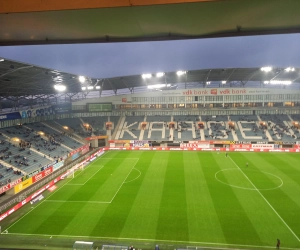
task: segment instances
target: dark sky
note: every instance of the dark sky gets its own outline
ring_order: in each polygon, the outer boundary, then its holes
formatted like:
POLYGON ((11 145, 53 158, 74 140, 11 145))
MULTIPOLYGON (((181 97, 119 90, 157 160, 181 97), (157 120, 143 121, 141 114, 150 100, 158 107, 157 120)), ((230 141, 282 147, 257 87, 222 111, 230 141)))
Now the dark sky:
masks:
POLYGON ((121 43, 99 44, 55 45, 27 46, 22 46, 0 47, 0 57, 6 58, 37 65, 66 72, 97 78, 102 78, 147 73, 164 72, 180 70, 187 70, 211 68, 252 67, 270 66, 285 67, 291 66, 296 67, 300 67, 300 34, 293 34, 289 35, 277 35, 244 37, 211 39, 189 40, 157 42, 121 43))

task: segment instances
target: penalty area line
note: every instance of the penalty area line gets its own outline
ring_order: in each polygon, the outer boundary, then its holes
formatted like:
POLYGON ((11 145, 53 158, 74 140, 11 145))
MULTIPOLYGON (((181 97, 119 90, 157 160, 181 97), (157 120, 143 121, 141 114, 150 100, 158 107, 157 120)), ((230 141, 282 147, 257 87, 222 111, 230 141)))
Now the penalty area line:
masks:
MULTIPOLYGON (((53 192, 45 199, 40 202, 34 207, 22 216, 12 224, 5 229, 6 230, 10 229, 13 226, 21 220, 26 216, 33 211, 42 204, 49 199, 52 195, 56 193, 60 190, 73 179, 71 179, 65 183, 60 187, 53 192)), ((90 166, 94 164, 97 161, 93 161, 95 162, 92 162, 90 166)), ((74 177, 75 178, 80 175, 80 174, 74 177)), ((1 234, 3 234, 2 232, 1 234)))
MULTIPOLYGON (((204 247, 214 249, 233 249, 231 248, 216 248, 204 246, 199 246, 200 245, 216 246, 225 247, 244 247, 266 249, 274 249, 274 246, 270 246, 248 245, 239 244, 221 243, 207 242, 187 241, 171 240, 149 239, 136 238, 114 237, 108 237, 94 236, 68 235, 38 234, 15 233, 10 233, 8 232, 7 234, 23 236, 34 236, 47 237, 68 238, 84 238, 95 239, 116 240, 121 240, 140 241, 168 243, 172 243, 193 244, 198 244, 198 246, 193 246, 188 246, 189 249, 199 247, 204 247)), ((280 247, 281 249, 292 250, 298 250, 299 248, 280 247)), ((243 248, 243 250, 247 250, 248 249, 243 248)), ((237 250, 236 248, 234 249, 237 250)))

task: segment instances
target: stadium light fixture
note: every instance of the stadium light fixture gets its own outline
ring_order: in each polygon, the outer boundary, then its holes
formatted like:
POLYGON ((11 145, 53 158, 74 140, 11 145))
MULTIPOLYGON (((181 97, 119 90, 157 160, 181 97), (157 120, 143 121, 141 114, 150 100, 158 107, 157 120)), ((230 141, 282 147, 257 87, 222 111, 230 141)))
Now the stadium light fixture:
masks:
POLYGON ((295 70, 295 68, 293 67, 289 67, 284 70, 287 72, 294 72, 295 70))
POLYGON ((86 87, 83 87, 80 89, 85 90, 86 90, 86 87))
POLYGON ((55 84, 54 87, 55 90, 60 91, 65 91, 66 90, 66 86, 61 84, 55 84))
POLYGON ((78 78, 80 82, 80 83, 84 83, 86 80, 87 79, 83 76, 79 76, 78 78))
POLYGON ((223 81, 220 83, 225 84, 226 84, 226 81, 223 81))
POLYGON ((151 78, 153 76, 150 74, 142 74, 142 78, 145 79, 151 78))
POLYGON ((98 89, 102 88, 99 86, 94 87, 97 89, 98 89))
POLYGON ((156 77, 161 78, 159 77, 163 77, 165 73, 163 72, 158 72, 157 74, 156 72, 156 77))
POLYGON ((272 71, 272 67, 268 66, 267 67, 263 67, 262 66, 261 71, 265 72, 269 72, 272 71))
POLYGON ((0 62, 3 62, 5 60, 2 58, 0 58, 0 62))
POLYGON ((272 84, 277 85, 275 84, 289 85, 293 82, 292 81, 286 80, 281 80, 283 81, 279 80, 272 80, 270 81, 264 81, 264 84, 272 84))
POLYGON ((179 76, 186 74, 186 71, 178 71, 175 73, 179 76))
POLYGON ((148 85, 147 88, 150 89, 158 89, 166 87, 170 87, 172 85, 170 84, 155 84, 153 85, 148 85))
POLYGON ((87 88, 88 90, 92 90, 93 88, 93 86, 88 86, 87 88))
POLYGON ((209 85, 212 83, 209 81, 207 81, 206 84, 209 85))

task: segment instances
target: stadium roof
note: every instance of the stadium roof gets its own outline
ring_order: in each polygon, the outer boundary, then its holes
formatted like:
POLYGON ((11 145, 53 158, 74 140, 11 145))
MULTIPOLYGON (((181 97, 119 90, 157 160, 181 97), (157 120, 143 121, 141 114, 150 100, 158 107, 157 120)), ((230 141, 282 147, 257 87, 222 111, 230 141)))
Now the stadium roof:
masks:
POLYGON ((23 0, 1 0, 0 5, 0 45, 52 44, 138 41, 169 40, 199 38, 271 34, 300 33, 300 20, 299 15, 300 1, 294 0, 245 0, 241 1, 235 0, 149 0, 145 1, 129 0, 108 1, 104 0, 69 1, 53 0, 49 1, 23 0))
POLYGON ((238 68, 204 69, 188 71, 184 71, 179 74, 176 72, 164 72, 159 78, 156 72, 150 72, 143 77, 142 75, 123 76, 103 79, 95 79, 87 77, 84 83, 80 83, 78 74, 76 75, 56 70, 0 58, 0 95, 1 99, 9 97, 31 96, 44 95, 55 95, 59 93, 54 87, 55 84, 61 85, 65 85, 67 89, 63 93, 71 93, 74 95, 78 93, 86 95, 90 92, 97 91, 101 93, 109 90, 111 94, 132 93, 136 93, 139 89, 143 91, 147 91, 147 87, 157 84, 164 84, 165 89, 180 88, 215 87, 222 86, 222 83, 232 87, 239 86, 244 86, 251 87, 255 82, 264 85, 264 81, 273 81, 278 84, 284 81, 291 81, 291 86, 299 88, 300 78, 300 68, 289 68, 289 70, 282 68, 274 68, 269 72, 262 71, 261 68, 238 68), (83 92, 82 87, 87 87, 83 92))

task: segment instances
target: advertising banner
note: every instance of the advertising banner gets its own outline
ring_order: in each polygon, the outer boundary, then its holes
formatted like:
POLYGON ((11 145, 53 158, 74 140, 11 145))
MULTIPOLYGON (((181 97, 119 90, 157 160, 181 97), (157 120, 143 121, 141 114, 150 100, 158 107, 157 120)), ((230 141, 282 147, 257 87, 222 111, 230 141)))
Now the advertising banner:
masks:
POLYGON ((27 118, 41 116, 51 115, 54 114, 54 111, 52 107, 50 106, 46 106, 48 107, 36 108, 20 111, 19 114, 20 114, 22 118, 27 118))
POLYGON ((135 140, 133 144, 133 147, 137 147, 148 148, 152 145, 151 144, 149 141, 143 140, 135 140))
POLYGON ((108 142, 110 143, 121 144, 134 143, 134 141, 132 140, 109 140, 108 142))
POLYGON ((72 161, 78 158, 80 155, 79 153, 76 153, 71 156, 72 160, 72 161))
POLYGON ((69 153, 69 156, 71 156, 82 151, 87 152, 89 149, 89 145, 88 144, 81 146, 81 147, 76 149, 69 153))
POLYGON ((197 142, 191 141, 188 143, 182 143, 180 144, 180 148, 183 148, 181 149, 186 148, 210 148, 210 144, 208 143, 205 144, 201 143, 200 144, 196 141, 197 142))
POLYGON ((8 120, 21 119, 21 116, 19 112, 14 112, 12 113, 2 114, 0 115, 0 119, 1 121, 8 120))
POLYGON ((60 168, 64 165, 64 160, 61 161, 53 165, 53 171, 55 171, 60 168))
POLYGON ((37 174, 32 177, 32 183, 34 183, 42 179, 46 176, 50 175, 53 171, 53 167, 52 166, 48 168, 41 172, 37 174))
POLYGON ((14 187, 15 194, 16 194, 28 187, 33 183, 32 181, 32 177, 29 178, 20 183, 15 186, 14 187))
POLYGON ((230 144, 230 149, 251 149, 252 148, 251 144, 230 144))
POLYGON ((254 149, 274 149, 274 144, 250 144, 252 145, 251 148, 254 149))
POLYGON ((89 141, 92 140, 102 139, 106 139, 109 137, 107 135, 104 135, 100 136, 94 136, 86 138, 84 139, 89 141))
POLYGON ((20 179, 15 180, 8 184, 1 187, 0 188, 0 194, 5 192, 12 188, 16 185, 22 182, 22 178, 18 178, 20 179))

